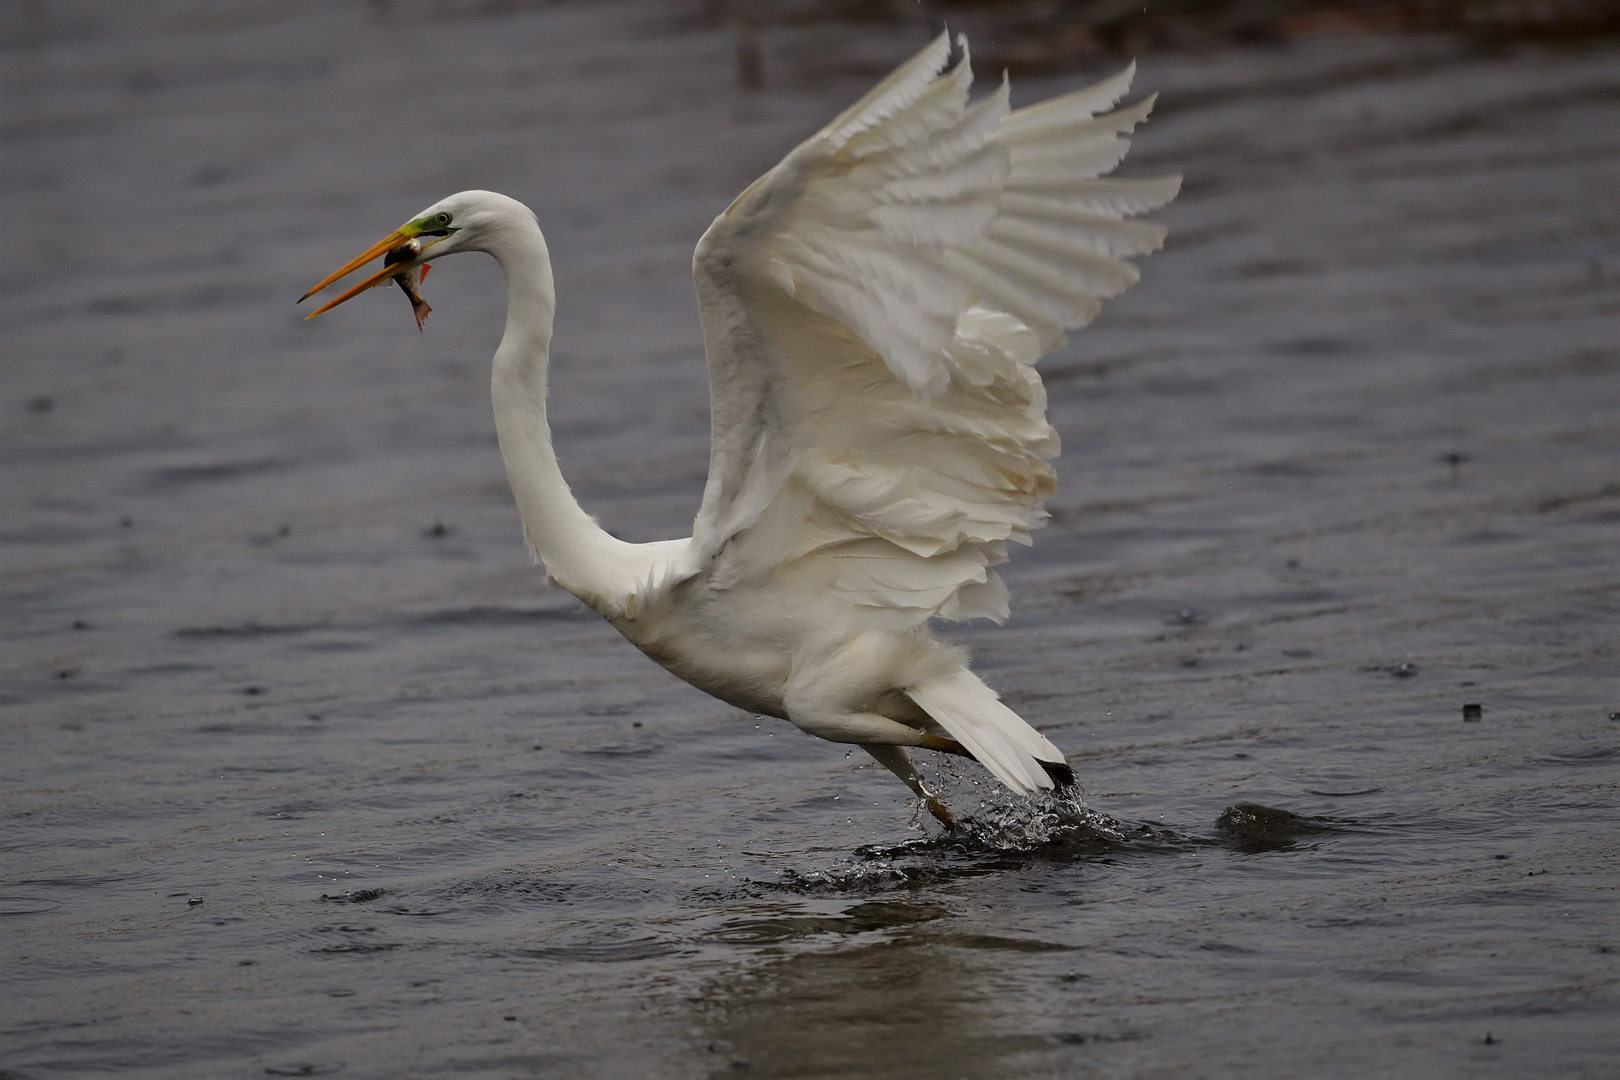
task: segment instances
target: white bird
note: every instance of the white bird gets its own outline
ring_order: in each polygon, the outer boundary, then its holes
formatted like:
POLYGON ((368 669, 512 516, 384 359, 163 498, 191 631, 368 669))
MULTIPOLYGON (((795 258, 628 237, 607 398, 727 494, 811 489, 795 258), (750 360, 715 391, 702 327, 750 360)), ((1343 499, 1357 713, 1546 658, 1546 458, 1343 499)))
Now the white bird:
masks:
POLYGON ((1097 85, 1012 112, 1006 82, 974 104, 966 38, 954 66, 945 33, 746 189, 704 232, 693 261, 713 401, 710 471, 691 537, 637 545, 611 537, 578 504, 559 470, 546 418, 547 376, 555 298, 547 246, 532 211, 506 195, 467 190, 434 204, 311 290, 309 296, 382 254, 393 261, 322 310, 402 274, 410 294, 424 260, 464 251, 489 252, 503 268, 509 296, 505 333, 493 359, 492 400, 500 448, 530 550, 552 577, 673 674, 739 709, 784 719, 822 739, 858 745, 900 777, 948 828, 954 820, 907 756, 910 746, 974 757, 1012 791, 1027 794, 1073 780, 1061 751, 1010 709, 969 668, 965 651, 935 639, 929 621, 1008 617, 1008 592, 993 568, 1044 523, 1059 445, 1035 363, 1139 276, 1122 258, 1158 250, 1166 228, 1124 219, 1170 202, 1181 178, 1108 179, 1155 99, 1108 112, 1128 90, 1135 64, 1097 85))

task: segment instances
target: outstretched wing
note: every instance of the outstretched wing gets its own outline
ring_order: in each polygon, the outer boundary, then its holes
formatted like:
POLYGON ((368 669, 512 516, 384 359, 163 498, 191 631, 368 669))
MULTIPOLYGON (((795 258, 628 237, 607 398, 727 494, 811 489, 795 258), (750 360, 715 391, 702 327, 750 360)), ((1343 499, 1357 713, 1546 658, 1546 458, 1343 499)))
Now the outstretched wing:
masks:
POLYGON ((710 370, 713 422, 710 474, 683 577, 706 567, 715 589, 789 573, 854 605, 893 612, 902 623, 1008 615, 1006 591, 990 568, 1005 559, 1008 540, 1027 544, 1046 516, 1040 503, 1053 489, 1058 437, 1045 418, 1046 397, 1034 363, 1138 277, 1121 258, 1158 249, 1164 227, 1124 219, 1173 199, 1181 179, 1099 180, 1124 157, 1127 133, 1148 114, 1153 99, 1103 115, 1127 90, 1134 68, 1084 90, 1009 114, 1006 82, 973 105, 968 51, 947 71, 951 40, 944 34, 747 189, 702 237, 693 262, 710 370))

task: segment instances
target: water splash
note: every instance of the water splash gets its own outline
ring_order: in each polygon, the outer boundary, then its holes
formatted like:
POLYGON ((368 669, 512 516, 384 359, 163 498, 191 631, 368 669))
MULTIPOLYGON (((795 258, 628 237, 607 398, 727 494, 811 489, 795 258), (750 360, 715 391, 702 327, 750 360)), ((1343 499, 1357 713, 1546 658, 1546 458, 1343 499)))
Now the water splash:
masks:
POLYGON ((1041 792, 1031 796, 1018 796, 996 787, 982 797, 975 813, 959 821, 957 828, 936 838, 938 842, 962 851, 993 853, 1023 853, 1054 846, 1100 845, 1104 847, 1123 845, 1138 837, 1143 827, 1131 827, 1087 806, 1076 785, 1059 791, 1041 792))
MULTIPOLYGON (((979 793, 978 807, 949 832, 937 830, 923 800, 916 802, 910 827, 922 835, 894 844, 859 847, 850 859, 828 868, 806 871, 787 870, 773 888, 800 894, 865 893, 918 889, 948 881, 1003 872, 1036 862, 1082 862, 1127 852, 1141 853, 1183 851, 1199 842, 1150 824, 1121 822, 1086 805, 1078 787, 1018 797, 996 785, 967 780, 979 793)), ((953 793, 953 805, 961 805, 960 793, 953 793)))
POLYGON ((1054 846, 1121 845, 1140 840, 1146 826, 1129 826, 1087 806, 1079 783, 1023 797, 973 771, 958 771, 958 762, 946 755, 934 755, 934 774, 930 788, 955 809, 976 801, 975 810, 958 820, 956 829, 940 832, 920 799, 915 805, 910 828, 930 838, 929 843, 956 851, 996 854, 1030 852, 1054 846))

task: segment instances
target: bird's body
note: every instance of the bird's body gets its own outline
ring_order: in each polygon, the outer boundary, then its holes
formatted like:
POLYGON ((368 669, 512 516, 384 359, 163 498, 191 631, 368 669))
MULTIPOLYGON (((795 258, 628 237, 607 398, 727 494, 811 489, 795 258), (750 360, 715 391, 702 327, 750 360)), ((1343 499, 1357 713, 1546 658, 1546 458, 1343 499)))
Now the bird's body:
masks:
POLYGON ((931 636, 931 619, 1006 618, 1007 593, 992 568, 1043 523, 1058 445, 1034 363, 1136 276, 1118 257, 1157 249, 1164 229, 1123 218, 1169 201, 1180 179, 1105 180, 1152 101, 1102 115, 1127 89, 1131 72, 1040 106, 1009 114, 1005 87, 970 105, 967 55, 945 72, 951 44, 944 35, 751 186, 703 234, 693 261, 713 399, 710 475, 691 538, 636 545, 611 537, 577 504, 559 470, 546 420, 546 379, 555 299, 546 244, 533 214, 519 202, 490 192, 463 192, 440 202, 316 288, 378 255, 420 245, 340 299, 456 250, 484 250, 500 261, 508 286, 507 328, 492 364, 492 397, 501 451, 531 549, 554 579, 614 625, 629 641, 678 677, 742 710, 786 719, 820 738, 860 745, 909 784, 947 824, 950 815, 926 790, 903 748, 921 746, 974 757, 1016 792, 1048 788, 1071 775, 1060 751, 1010 710, 969 670, 965 653, 931 636))

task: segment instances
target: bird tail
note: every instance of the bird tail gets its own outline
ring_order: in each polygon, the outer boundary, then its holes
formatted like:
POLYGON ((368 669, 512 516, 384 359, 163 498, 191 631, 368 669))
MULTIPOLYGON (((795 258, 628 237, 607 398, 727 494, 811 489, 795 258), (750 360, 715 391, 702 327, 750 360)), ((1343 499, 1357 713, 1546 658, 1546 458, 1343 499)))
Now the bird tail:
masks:
POLYGON ((998 699, 998 695, 970 671, 964 669, 910 688, 905 693, 999 780, 1016 793, 1026 794, 1072 783, 1073 774, 1060 750, 998 699))

